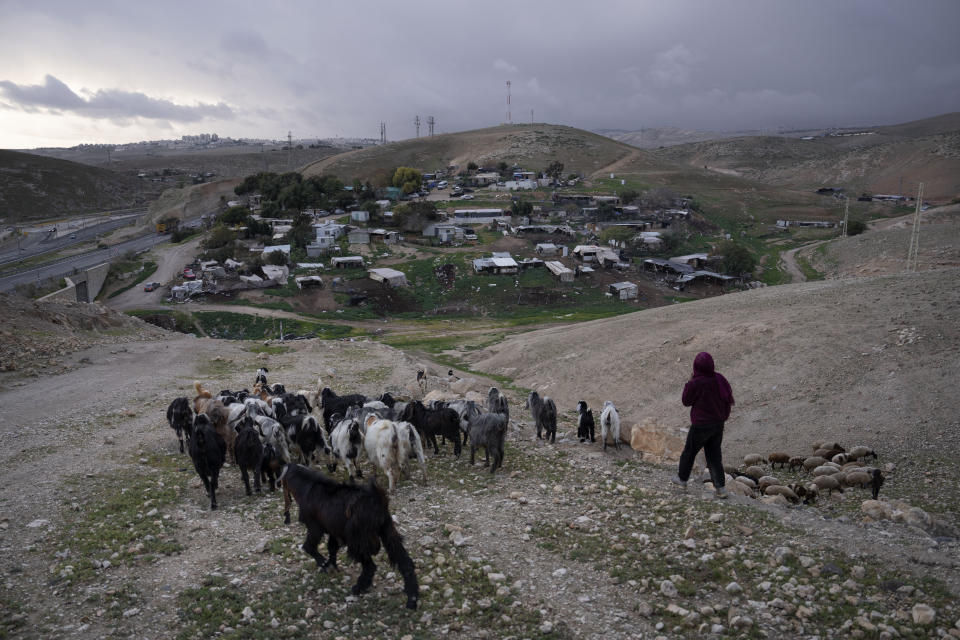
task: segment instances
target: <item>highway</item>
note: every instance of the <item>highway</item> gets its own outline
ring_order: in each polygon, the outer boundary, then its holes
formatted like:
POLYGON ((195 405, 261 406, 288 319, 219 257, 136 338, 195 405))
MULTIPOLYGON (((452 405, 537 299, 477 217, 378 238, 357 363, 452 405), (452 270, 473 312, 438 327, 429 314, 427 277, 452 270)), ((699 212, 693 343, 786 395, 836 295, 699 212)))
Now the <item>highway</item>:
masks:
POLYGON ((47 225, 37 226, 32 229, 24 229, 25 235, 19 237, 16 241, 10 240, 0 246, 0 266, 26 259, 45 253, 57 251, 75 244, 96 239, 99 235, 110 232, 123 226, 135 224, 138 218, 147 212, 146 208, 129 210, 112 214, 108 217, 103 216, 80 218, 67 222, 61 222, 55 225, 47 225))
MULTIPOLYGON (((0 292, 7 292, 18 286, 32 282, 39 283, 47 279, 58 279, 102 263, 111 261, 129 252, 137 252, 149 249, 170 239, 170 235, 148 232, 141 236, 103 248, 94 249, 83 253, 12 271, 0 277, 0 292)), ((25 246, 26 238, 21 241, 20 246, 6 247, 0 251, 0 265, 9 265, 13 262, 96 239, 100 235, 125 225, 134 224, 139 214, 129 213, 102 223, 74 229, 69 226, 77 222, 59 224, 56 232, 43 231, 26 236, 39 236, 39 240, 35 238, 25 246)), ((197 226, 201 221, 199 217, 185 223, 185 226, 197 226)))

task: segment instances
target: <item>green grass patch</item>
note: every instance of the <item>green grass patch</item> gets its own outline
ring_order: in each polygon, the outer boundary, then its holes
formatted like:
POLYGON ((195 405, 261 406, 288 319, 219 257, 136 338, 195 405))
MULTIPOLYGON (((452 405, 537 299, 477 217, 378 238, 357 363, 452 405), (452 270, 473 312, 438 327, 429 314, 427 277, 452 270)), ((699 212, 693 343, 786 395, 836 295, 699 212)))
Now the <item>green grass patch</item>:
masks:
POLYGON ((134 470, 100 475, 93 478, 78 477, 68 480, 67 485, 75 489, 77 496, 64 504, 63 526, 55 534, 53 581, 65 583, 83 583, 93 579, 97 572, 107 570, 99 567, 106 561, 115 566, 140 566, 154 562, 158 556, 178 553, 182 548, 177 539, 177 523, 165 512, 178 503, 188 478, 176 471, 181 461, 172 455, 153 456, 134 470))
POLYGON ((824 280, 824 274, 814 269, 810 263, 805 257, 801 256, 798 254, 794 254, 797 265, 808 281, 824 280))
POLYGON ((363 331, 342 325, 327 324, 302 320, 267 318, 245 314, 226 312, 194 312, 193 316, 209 337, 239 340, 258 340, 279 338, 281 329, 286 334, 331 339, 363 335, 363 331))
POLYGON ((129 284, 110 293, 108 298, 112 298, 137 286, 152 276, 156 271, 158 267, 157 263, 150 261, 142 263, 142 269, 134 279, 129 284))
POLYGON ((278 345, 267 345, 260 343, 255 343, 244 347, 246 351, 253 353, 259 354, 278 355, 290 352, 293 350, 289 347, 278 345))

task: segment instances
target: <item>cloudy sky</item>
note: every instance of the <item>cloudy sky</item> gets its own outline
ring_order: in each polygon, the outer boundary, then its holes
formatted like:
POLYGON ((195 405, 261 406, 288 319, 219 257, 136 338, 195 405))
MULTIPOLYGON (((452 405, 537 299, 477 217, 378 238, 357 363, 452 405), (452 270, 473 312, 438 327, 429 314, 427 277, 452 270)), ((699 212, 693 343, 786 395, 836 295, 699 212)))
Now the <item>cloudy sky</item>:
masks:
POLYGON ((0 149, 168 138, 205 132, 234 137, 279 138, 348 137, 378 137, 381 120, 391 141, 415 136, 414 117, 435 117, 437 133, 491 126, 506 121, 506 80, 512 81, 512 120, 558 123, 591 129, 671 126, 689 129, 732 130, 892 124, 960 110, 960 0, 636 0, 485 2, 279 0, 275 2, 48 0, 0 0, 0 149))

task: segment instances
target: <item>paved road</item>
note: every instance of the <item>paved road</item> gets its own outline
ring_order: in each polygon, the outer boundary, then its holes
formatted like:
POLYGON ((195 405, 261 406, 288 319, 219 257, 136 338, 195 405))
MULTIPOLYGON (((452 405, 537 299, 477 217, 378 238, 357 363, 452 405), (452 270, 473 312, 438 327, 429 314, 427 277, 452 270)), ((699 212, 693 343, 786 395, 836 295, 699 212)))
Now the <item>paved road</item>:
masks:
POLYGON ((150 248, 164 242, 169 241, 169 236, 164 235, 150 234, 119 243, 110 247, 102 249, 97 249, 84 253, 28 268, 0 278, 0 292, 9 291, 20 285, 32 282, 41 282, 47 279, 57 279, 114 259, 131 251, 135 252, 150 248))
POLYGON ((113 215, 108 218, 100 217, 94 218, 95 222, 88 223, 88 219, 59 224, 49 228, 40 227, 28 232, 17 241, 8 241, 0 250, 0 266, 46 253, 60 250, 69 246, 96 239, 99 235, 110 232, 123 226, 135 224, 139 216, 146 213, 146 208, 113 215))

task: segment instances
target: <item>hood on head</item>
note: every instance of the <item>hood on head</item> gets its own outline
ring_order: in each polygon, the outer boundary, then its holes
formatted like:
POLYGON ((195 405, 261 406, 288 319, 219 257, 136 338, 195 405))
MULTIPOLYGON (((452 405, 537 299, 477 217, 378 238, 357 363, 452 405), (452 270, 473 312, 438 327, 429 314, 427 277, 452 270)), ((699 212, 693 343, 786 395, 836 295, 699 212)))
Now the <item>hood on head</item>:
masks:
POLYGON ((707 352, 699 352, 695 358, 693 366, 694 372, 701 375, 709 375, 714 373, 714 362, 712 356, 707 352))

